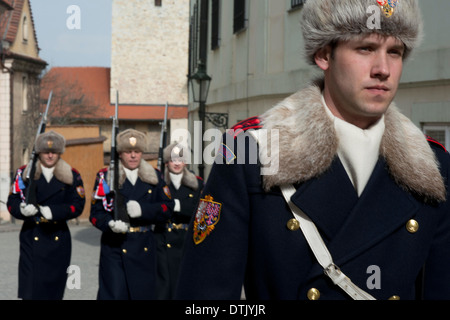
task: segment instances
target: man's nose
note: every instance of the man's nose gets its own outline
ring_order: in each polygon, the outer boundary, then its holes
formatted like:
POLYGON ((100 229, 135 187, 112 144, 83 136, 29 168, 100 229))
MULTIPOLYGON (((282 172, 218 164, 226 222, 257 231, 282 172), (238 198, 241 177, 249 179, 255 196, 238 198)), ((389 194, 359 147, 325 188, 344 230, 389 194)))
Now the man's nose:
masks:
POLYGON ((375 78, 378 78, 384 80, 390 77, 390 70, 389 59, 388 54, 384 52, 381 53, 378 53, 374 59, 374 61, 371 72, 371 76, 375 78))

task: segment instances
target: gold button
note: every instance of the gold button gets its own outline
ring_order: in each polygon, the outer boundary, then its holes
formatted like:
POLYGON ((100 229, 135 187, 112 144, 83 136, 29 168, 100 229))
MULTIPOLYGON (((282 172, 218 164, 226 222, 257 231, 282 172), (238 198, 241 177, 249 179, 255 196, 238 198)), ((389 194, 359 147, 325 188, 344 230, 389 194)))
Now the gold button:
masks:
POLYGON ((415 233, 417 232, 419 228, 419 224, 416 220, 412 219, 407 222, 406 227, 407 231, 411 233, 415 233))
POLYGON ((128 252, 126 251, 128 250, 124 249, 121 251, 125 254, 128 252))
POLYGON ((54 240, 57 241, 59 240, 59 237, 57 236, 55 236, 54 240))
POLYGON ((296 231, 299 230, 300 226, 300 222, 297 219, 293 218, 291 219, 287 222, 287 228, 292 231, 296 231))
POLYGON ((315 288, 310 288, 312 289, 308 290, 307 295, 308 299, 311 300, 319 300, 320 296, 320 291, 315 288))
POLYGON ((193 194, 189 194, 189 197, 192 198, 195 196, 193 194))
POLYGON ((171 244, 167 244, 167 247, 170 248, 171 248, 171 244))
POLYGON ((150 195, 152 193, 152 189, 149 189, 148 192, 150 195))
POLYGON ((168 228, 168 232, 171 232, 173 230, 170 228, 168 228))
POLYGON ((148 248, 146 247, 144 247, 144 251, 147 252, 148 250, 148 248))
POLYGON ((39 237, 35 236, 37 237, 34 237, 35 242, 36 241, 39 241, 39 237))
POLYGON ((400 300, 400 297, 396 295, 392 296, 387 300, 400 300))

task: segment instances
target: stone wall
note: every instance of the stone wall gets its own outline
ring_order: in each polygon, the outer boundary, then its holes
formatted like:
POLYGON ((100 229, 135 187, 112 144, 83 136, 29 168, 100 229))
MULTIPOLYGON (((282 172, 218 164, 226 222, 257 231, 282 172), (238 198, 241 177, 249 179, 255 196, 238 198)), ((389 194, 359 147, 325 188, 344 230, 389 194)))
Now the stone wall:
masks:
MULTIPOLYGON (((188 42, 189 34, 189 0, 162 0, 162 6, 155 6, 155 0, 114 0, 112 12, 111 90, 111 92, 120 91, 120 104, 154 104, 163 105, 167 102, 172 105, 187 105, 188 42)), ((115 103, 115 94, 111 94, 111 103, 115 103)))

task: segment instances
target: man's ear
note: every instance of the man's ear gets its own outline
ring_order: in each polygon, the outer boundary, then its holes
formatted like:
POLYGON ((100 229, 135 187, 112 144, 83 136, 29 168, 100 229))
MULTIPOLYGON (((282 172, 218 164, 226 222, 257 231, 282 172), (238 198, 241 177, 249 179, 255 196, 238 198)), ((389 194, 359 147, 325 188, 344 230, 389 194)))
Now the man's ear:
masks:
POLYGON ((320 49, 315 53, 314 58, 316 63, 318 67, 324 71, 326 71, 329 67, 332 54, 332 50, 331 46, 328 45, 320 49))

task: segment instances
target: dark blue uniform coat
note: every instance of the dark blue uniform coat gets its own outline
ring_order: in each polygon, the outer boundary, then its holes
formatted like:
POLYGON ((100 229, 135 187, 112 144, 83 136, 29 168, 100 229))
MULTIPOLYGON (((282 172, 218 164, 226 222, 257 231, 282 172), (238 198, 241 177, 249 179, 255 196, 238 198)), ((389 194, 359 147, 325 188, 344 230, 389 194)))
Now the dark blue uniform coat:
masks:
POLYGON ((333 257, 335 264, 358 286, 378 299, 401 298, 450 299, 450 209, 448 200, 448 185, 450 161, 449 154, 438 144, 426 141, 421 132, 391 105, 385 116, 386 129, 381 143, 379 160, 363 193, 358 196, 337 154, 337 140, 333 125, 323 109, 319 88, 311 87, 291 96, 262 116, 262 124, 257 117, 239 124, 226 135, 217 160, 207 181, 197 215, 199 224, 194 217, 191 225, 178 286, 177 299, 239 299, 243 283, 247 299, 308 299, 314 287, 322 299, 350 299, 345 293, 328 279, 312 253, 301 231, 288 228, 288 223, 293 217, 278 187, 284 183, 294 184, 297 190, 291 200, 313 220, 333 257), (258 146, 246 128, 259 129, 252 132, 280 130, 277 140, 261 139, 258 146), (272 156, 272 174, 262 175, 262 168, 268 168, 270 151, 272 156), (256 151, 258 161, 251 160, 256 151))
MULTIPOLYGON (((142 161, 139 168, 138 178, 134 186, 126 177, 120 164, 120 193, 124 199, 124 204, 133 199, 138 202, 142 211, 142 216, 138 218, 130 218, 130 227, 144 227, 136 232, 114 233, 107 224, 113 219, 112 213, 106 210, 102 199, 92 201, 90 219, 91 223, 102 231, 99 273, 99 284, 98 299, 126 300, 131 299, 136 300, 155 299, 156 273, 156 246, 151 225, 160 222, 165 222, 171 217, 174 205, 170 192, 164 181, 156 170, 144 161, 142 161)), ((105 168, 98 173, 94 189, 97 190, 100 179, 100 172, 107 180, 108 172, 105 168)), ((110 202, 110 196, 106 194, 105 201, 110 202)))
POLYGON ((155 237, 157 245, 157 267, 158 271, 157 286, 157 299, 164 300, 173 299, 175 294, 175 289, 178 278, 179 268, 181 261, 182 253, 187 231, 187 227, 197 207, 203 186, 203 180, 197 177, 191 172, 185 169, 180 187, 177 190, 170 181, 168 170, 166 170, 166 180, 169 184, 170 191, 173 198, 180 200, 180 211, 173 214, 171 219, 167 223, 157 224, 155 227, 155 237))
MULTIPOLYGON (((18 219, 24 220, 20 234, 19 283, 18 297, 24 299, 39 299, 50 300, 63 298, 67 275, 67 269, 70 265, 71 251, 71 236, 66 221, 77 217, 82 213, 85 203, 85 196, 81 176, 76 170, 71 168, 67 163, 60 159, 55 166, 54 175, 50 182, 46 181, 45 177, 41 174, 40 163, 36 163, 36 197, 38 205, 49 207, 52 213, 52 220, 46 221, 39 213, 32 217, 24 217, 19 210, 23 199, 20 192, 9 194, 7 205, 11 215, 18 219)), ((22 195, 26 194, 28 183, 24 178, 25 189, 22 190, 22 195)), ((25 166, 19 171, 26 172, 25 166)))

